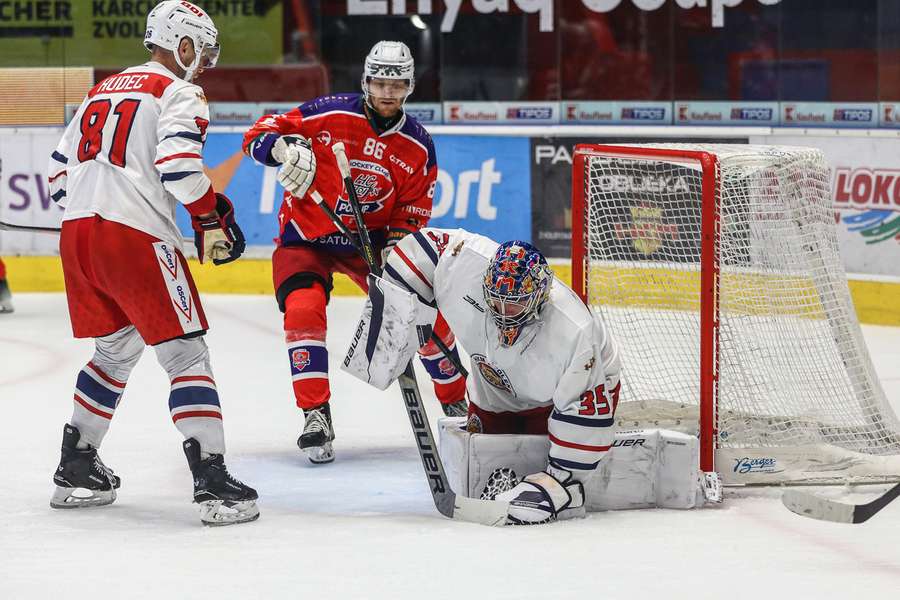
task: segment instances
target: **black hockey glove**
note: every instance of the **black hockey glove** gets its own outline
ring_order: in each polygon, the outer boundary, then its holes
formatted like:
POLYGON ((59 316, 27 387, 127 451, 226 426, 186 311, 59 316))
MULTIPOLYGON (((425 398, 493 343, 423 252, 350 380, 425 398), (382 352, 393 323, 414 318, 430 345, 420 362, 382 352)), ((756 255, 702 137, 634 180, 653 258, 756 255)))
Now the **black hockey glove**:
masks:
POLYGON ((233 205, 226 195, 216 192, 216 215, 204 218, 192 216, 192 227, 195 233, 194 240, 200 262, 204 263, 206 259, 210 259, 216 266, 236 260, 245 250, 245 238, 240 228, 235 221, 233 205))

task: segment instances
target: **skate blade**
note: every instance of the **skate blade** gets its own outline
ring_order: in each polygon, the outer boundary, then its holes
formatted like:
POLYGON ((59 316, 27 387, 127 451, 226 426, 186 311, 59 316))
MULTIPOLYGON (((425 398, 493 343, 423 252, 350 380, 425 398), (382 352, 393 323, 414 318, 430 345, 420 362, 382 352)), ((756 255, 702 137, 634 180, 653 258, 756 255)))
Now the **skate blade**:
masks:
POLYGON ((108 505, 114 502, 116 498, 115 488, 107 491, 90 490, 83 488, 74 488, 57 486, 50 500, 50 507, 57 509, 85 508, 108 505))
POLYGON ((199 502, 202 522, 205 526, 211 527, 224 526, 249 522, 253 521, 259 518, 260 513, 255 501, 237 502, 228 502, 221 500, 199 502))
POLYGON ((315 464, 321 464, 333 462, 335 458, 335 456, 331 442, 326 442, 325 445, 312 447, 302 448, 302 450, 307 456, 310 461, 315 464))

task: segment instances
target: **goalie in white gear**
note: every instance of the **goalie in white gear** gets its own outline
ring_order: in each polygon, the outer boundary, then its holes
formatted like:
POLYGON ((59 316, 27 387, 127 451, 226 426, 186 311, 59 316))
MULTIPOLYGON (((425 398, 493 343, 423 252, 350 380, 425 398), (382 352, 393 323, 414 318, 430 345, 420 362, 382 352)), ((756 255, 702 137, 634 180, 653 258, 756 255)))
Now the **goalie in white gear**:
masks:
MULTIPOLYGON (((515 241, 502 244, 463 230, 445 230, 426 228, 401 240, 389 256, 384 269, 384 284, 370 286, 371 305, 379 308, 372 312, 371 324, 379 322, 378 309, 388 315, 391 299, 380 296, 386 287, 396 287, 415 296, 423 304, 438 309, 470 355, 474 372, 468 379, 469 414, 467 425, 470 432, 513 434, 549 434, 549 465, 545 471, 529 475, 498 498, 511 501, 508 522, 530 524, 585 514, 583 481, 597 469, 614 440, 614 415, 619 393, 619 361, 616 345, 598 316, 593 315, 572 290, 554 279, 544 257, 530 243, 515 241)), ((373 338, 380 335, 370 327, 368 348, 357 339, 344 368, 372 383, 372 373, 386 368, 391 373, 376 384, 381 388, 394 378, 410 356, 401 356, 387 367, 373 338)), ((385 356, 393 350, 383 348, 385 356)))

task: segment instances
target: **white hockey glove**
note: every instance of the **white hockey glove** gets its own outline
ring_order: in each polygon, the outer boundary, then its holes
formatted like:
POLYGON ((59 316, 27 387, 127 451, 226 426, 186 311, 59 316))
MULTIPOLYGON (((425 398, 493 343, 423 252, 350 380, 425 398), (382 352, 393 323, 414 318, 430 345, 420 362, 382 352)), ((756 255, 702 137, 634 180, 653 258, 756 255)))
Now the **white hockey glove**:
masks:
POLYGON ((559 519, 561 520, 585 516, 584 489, 581 482, 573 479, 572 473, 564 469, 548 466, 546 471, 528 475, 520 483, 510 490, 496 496, 496 500, 510 501, 507 519, 507 524, 526 525, 539 524, 559 519))
POLYGON ((316 171, 316 160, 315 155, 312 151, 310 142, 301 136, 281 136, 273 145, 271 153, 273 158, 281 164, 277 177, 280 184, 295 197, 302 198, 313 184, 316 171))

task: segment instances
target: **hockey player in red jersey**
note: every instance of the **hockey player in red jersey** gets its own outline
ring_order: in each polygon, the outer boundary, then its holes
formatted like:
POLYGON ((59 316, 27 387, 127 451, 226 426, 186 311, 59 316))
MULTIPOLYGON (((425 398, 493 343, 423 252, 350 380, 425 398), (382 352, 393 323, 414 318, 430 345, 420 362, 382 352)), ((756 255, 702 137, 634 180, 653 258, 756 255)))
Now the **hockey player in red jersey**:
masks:
POLYGON ((229 199, 214 190, 204 171, 201 153, 210 116, 202 89, 190 81, 204 69, 214 67, 218 56, 217 31, 210 17, 195 5, 181 0, 167 0, 156 5, 148 15, 145 42, 152 60, 101 81, 88 93, 49 160, 51 198, 65 207, 60 246, 70 318, 75 338, 95 337, 95 354, 77 376, 72 421, 64 427, 60 463, 53 477, 56 488, 50 503, 53 508, 99 506, 113 502, 121 482, 96 454, 124 392, 129 375, 148 343, 172 382, 168 401, 173 422, 186 439, 183 446, 194 481, 193 500, 201 506, 201 520, 207 525, 224 525, 257 519, 256 491, 230 476, 222 459, 225 449, 222 414, 204 335, 208 325, 181 246, 181 236, 175 222, 176 200, 190 212, 199 259, 221 264, 237 259, 245 248, 229 199))
POLYGON ((10 289, 6 277, 6 268, 4 262, 0 258, 0 314, 5 313, 12 313, 14 309, 12 302, 10 289))
MULTIPOLYGON (((279 216, 280 235, 273 259, 273 279, 279 308, 284 314, 284 331, 297 406, 304 410, 305 424, 297 443, 313 463, 331 462, 334 458, 326 340, 326 309, 334 272, 344 273, 365 291, 368 268, 346 239, 307 194, 314 188, 352 230, 356 228, 331 145, 344 142, 366 227, 384 257, 399 240, 425 226, 430 217, 437 173, 436 157, 432 141, 425 129, 402 108, 414 85, 414 60, 405 43, 384 41, 376 44, 365 59, 361 94, 343 94, 316 98, 285 114, 264 116, 245 134, 244 151, 260 164, 279 167, 279 182, 286 188, 279 216)), ((447 415, 465 414, 465 379, 431 341, 420 350, 420 358, 433 380, 437 396, 447 415)), ((441 318, 434 329, 456 355, 454 338, 441 318)))

